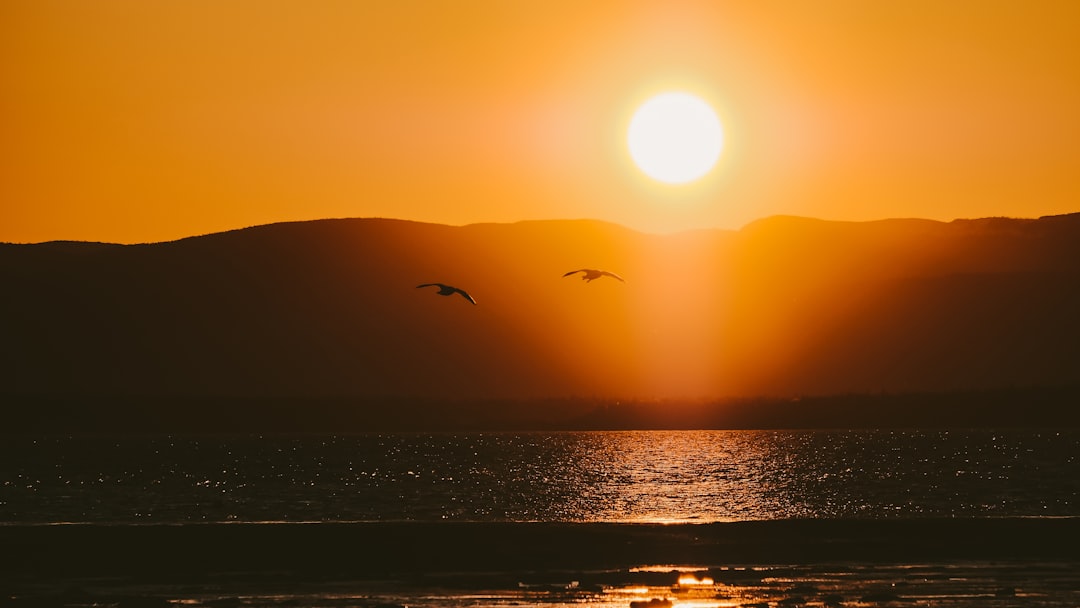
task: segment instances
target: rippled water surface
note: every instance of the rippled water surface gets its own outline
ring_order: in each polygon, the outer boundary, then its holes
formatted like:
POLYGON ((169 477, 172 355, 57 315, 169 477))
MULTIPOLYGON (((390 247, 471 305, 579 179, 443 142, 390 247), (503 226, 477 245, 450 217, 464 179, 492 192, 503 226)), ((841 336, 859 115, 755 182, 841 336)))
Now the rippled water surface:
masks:
POLYGON ((798 431, 657 431, 643 432, 400 434, 307 437, 12 438, 0 445, 0 523, 98 522, 353 521, 447 521, 697 522, 793 518, 958 516, 1080 516, 1080 432, 1074 431, 798 431))

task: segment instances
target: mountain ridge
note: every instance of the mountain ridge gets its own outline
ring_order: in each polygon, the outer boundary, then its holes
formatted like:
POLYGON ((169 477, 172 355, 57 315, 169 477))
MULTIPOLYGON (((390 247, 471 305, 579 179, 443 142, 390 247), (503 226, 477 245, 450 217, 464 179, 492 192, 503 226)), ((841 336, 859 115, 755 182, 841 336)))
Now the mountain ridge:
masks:
POLYGON ((768 398, 832 394, 976 390, 1075 385, 1080 379, 1080 213, 1036 219, 985 218, 947 222, 904 219, 867 222, 767 218, 736 231, 706 230, 658 235, 596 220, 538 220, 456 226, 383 218, 344 218, 264 225, 158 243, 127 245, 61 242, 0 245, 0 279, 6 287, 0 310, 5 343, 0 353, 0 392, 31 398, 95 396, 266 399, 591 399, 612 400, 768 398), (414 288, 431 281, 467 288, 479 306, 414 288), (563 273, 585 267, 606 268, 625 277, 625 285, 605 278, 589 283, 563 273))

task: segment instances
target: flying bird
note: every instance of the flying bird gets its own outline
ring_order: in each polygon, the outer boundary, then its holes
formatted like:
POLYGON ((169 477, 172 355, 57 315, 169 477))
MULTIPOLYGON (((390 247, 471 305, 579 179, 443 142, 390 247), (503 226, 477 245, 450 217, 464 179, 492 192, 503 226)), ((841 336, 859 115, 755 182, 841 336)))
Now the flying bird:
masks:
POLYGON ((618 275, 608 271, 593 269, 581 269, 564 273, 563 278, 579 272, 584 273, 581 278, 587 282, 590 282, 603 276, 610 276, 622 282, 625 282, 623 278, 618 275))
POLYGON ((439 288, 438 295, 449 296, 457 293, 476 306, 476 301, 472 296, 462 289, 452 286, 440 283, 428 283, 419 285, 416 288, 420 288, 432 286, 436 286, 439 288))

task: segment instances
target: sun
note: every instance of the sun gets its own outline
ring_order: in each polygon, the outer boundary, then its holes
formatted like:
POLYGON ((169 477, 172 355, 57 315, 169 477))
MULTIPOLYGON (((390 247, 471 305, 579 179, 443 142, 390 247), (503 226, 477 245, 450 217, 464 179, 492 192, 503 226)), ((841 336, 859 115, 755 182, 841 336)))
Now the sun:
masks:
POLYGON ((714 167, 722 151, 724 139, 721 122, 711 107, 699 97, 683 92, 668 92, 651 97, 637 109, 629 124, 627 138, 630 155, 639 169, 653 179, 670 184, 684 184, 701 178, 714 167))

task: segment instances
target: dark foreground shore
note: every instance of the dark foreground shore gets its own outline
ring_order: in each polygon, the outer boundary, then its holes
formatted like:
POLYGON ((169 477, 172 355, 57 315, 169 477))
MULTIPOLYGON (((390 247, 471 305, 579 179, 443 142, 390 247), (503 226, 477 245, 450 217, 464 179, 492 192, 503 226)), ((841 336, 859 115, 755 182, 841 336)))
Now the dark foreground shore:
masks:
POLYGON ((262 523, 162 525, 66 525, 0 526, 0 579, 6 582, 69 577, 130 577, 160 581, 214 578, 226 573, 251 577, 267 576, 303 579, 348 578, 353 580, 422 577, 441 572, 467 573, 617 570, 652 564, 728 565, 741 564, 808 564, 834 562, 895 563, 919 561, 954 562, 969 560, 1080 560, 1080 519, 989 518, 977 519, 835 520, 791 520, 700 524, 451 523, 262 523))
POLYGON ((1080 606, 1080 519, 795 520, 701 524, 449 523, 263 523, 160 525, 0 525, 0 605, 24 608, 106 606, 121 608, 209 607, 416 608, 494 608, 512 605, 612 608, 676 608, 680 605, 756 607, 928 605, 973 608, 1032 606, 1062 608, 1080 606), (679 584, 680 574, 693 573, 703 584, 679 584))

